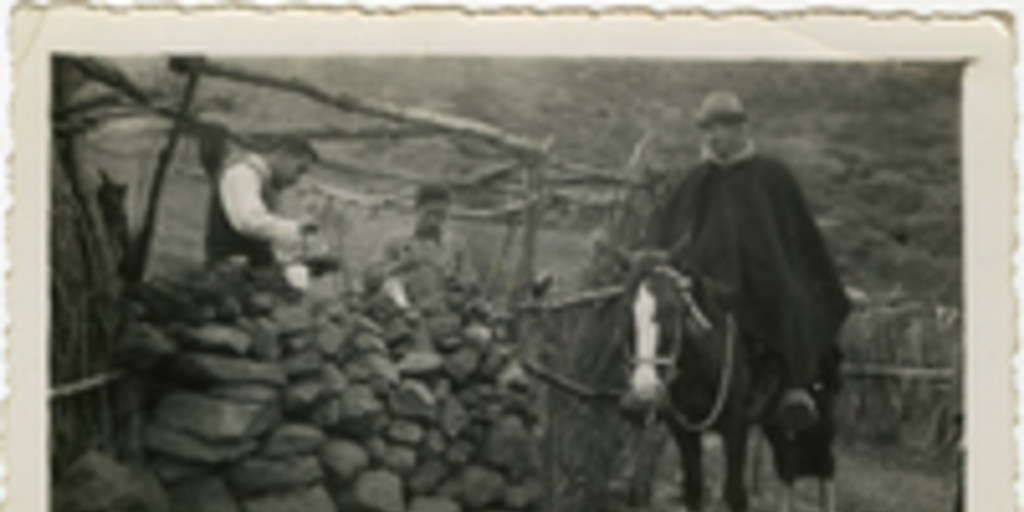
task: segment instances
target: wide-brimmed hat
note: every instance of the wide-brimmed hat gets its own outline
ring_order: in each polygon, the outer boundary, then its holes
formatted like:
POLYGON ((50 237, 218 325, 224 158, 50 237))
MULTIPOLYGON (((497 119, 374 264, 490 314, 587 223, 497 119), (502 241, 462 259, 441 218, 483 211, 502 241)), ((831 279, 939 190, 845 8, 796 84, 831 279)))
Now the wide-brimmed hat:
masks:
POLYGON ((717 91, 711 93, 704 99, 696 113, 696 121, 699 127, 705 127, 716 122, 728 122, 741 123, 747 121, 747 114, 745 108, 736 93, 721 91, 717 91))

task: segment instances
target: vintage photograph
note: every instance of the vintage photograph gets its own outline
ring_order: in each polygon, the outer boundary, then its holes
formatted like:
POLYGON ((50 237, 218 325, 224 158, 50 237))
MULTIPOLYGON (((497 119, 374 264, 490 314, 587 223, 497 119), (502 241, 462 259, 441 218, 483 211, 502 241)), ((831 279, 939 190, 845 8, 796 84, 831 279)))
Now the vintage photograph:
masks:
POLYGON ((48 447, 52 511, 308 512, 687 511, 957 512, 964 510, 964 342, 963 59, 831 60, 381 55, 249 56, 186 53, 112 54, 64 52, 50 54, 48 264, 50 274, 48 447))

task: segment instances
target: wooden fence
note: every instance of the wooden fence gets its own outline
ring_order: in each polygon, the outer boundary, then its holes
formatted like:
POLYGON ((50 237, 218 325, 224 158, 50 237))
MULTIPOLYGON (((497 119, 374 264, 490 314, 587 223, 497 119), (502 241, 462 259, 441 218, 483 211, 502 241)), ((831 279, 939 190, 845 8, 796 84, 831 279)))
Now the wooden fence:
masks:
MULTIPOLYGON (((90 194, 88 181, 78 164, 77 147, 73 139, 58 138, 51 154, 51 212, 50 216, 51 268, 51 325, 49 334, 51 387, 50 431, 51 476, 58 477, 71 461, 85 450, 95 449, 130 457, 137 440, 136 431, 131 428, 133 415, 138 409, 133 402, 136 396, 132 387, 119 384, 112 374, 115 341, 124 317, 120 280, 116 270, 114 247, 94 196, 90 194)), ((54 100, 59 104, 67 96, 58 90, 54 100)), ((58 65, 55 71, 58 75, 68 70, 58 65)), ((66 86, 73 83, 72 78, 61 82, 66 86)))

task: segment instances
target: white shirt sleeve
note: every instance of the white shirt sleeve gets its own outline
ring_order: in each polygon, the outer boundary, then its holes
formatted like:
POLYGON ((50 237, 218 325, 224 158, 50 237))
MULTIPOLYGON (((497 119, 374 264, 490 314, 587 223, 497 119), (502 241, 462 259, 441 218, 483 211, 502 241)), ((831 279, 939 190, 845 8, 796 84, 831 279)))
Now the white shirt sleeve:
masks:
POLYGON ((227 169, 220 182, 220 194, 228 221, 236 230, 245 235, 279 244, 293 245, 301 243, 300 223, 273 215, 268 209, 261 196, 262 181, 258 171, 245 163, 239 163, 227 169))

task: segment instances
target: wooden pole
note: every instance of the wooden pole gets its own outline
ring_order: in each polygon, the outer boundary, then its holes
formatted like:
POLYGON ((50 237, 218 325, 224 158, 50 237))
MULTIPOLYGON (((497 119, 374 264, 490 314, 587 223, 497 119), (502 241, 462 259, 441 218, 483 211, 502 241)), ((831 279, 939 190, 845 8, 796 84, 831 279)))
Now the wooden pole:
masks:
POLYGON ((538 160, 531 161, 525 166, 526 184, 529 199, 529 203, 525 213, 523 237, 523 248, 518 273, 517 284, 514 291, 514 299, 512 303, 518 305, 529 301, 531 288, 535 279, 538 239, 544 206, 543 202, 544 186, 543 167, 538 160))
MULTIPOLYGON (((159 208, 159 201, 165 178, 179 140, 187 120, 189 111, 194 99, 200 78, 199 74, 185 70, 187 74, 187 82, 183 97, 175 116, 174 123, 166 144, 159 154, 152 187, 149 192, 144 220, 138 238, 129 244, 128 253, 123 269, 123 274, 128 283, 137 283, 143 278, 145 271, 154 231, 159 208)), ((181 71, 180 62, 172 60, 171 67, 177 71, 181 71)))
POLYGON ((191 59, 183 63, 191 72, 219 78, 237 81, 252 85, 292 92, 312 100, 338 109, 434 129, 444 132, 469 136, 525 154, 535 154, 543 152, 544 148, 533 141, 481 122, 419 109, 404 107, 385 102, 360 97, 344 92, 329 93, 298 79, 277 77, 200 59, 191 59))

